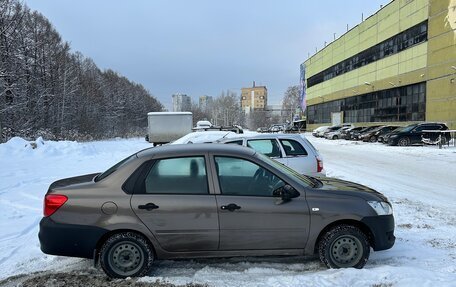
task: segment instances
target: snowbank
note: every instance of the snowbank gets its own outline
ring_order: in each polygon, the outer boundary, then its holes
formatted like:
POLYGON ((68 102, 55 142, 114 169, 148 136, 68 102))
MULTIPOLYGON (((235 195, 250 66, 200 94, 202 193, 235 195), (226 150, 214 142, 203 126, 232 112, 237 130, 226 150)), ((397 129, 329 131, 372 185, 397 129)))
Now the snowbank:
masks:
MULTIPOLYGON (((307 136, 323 156, 325 168, 329 175, 369 185, 388 196, 393 203, 396 220, 396 244, 391 250, 373 252, 365 268, 361 270, 351 269, 327 270, 318 261, 301 258, 256 258, 210 259, 157 262, 153 272, 140 281, 152 282, 159 279, 178 284, 191 282, 204 283, 214 286, 433 286, 453 286, 456 281, 456 214, 453 209, 456 204, 456 149, 439 149, 435 147, 389 147, 378 144, 355 143, 342 140, 330 141, 307 136)), ((82 143, 67 141, 56 142, 37 139, 35 150, 24 139, 14 138, 0 146, 0 279, 13 275, 43 270, 73 271, 78 270, 91 270, 92 262, 88 260, 44 255, 39 248, 38 235, 38 225, 42 215, 42 200, 50 183, 60 178, 102 171, 130 154, 151 146, 142 139, 120 139, 82 143)))

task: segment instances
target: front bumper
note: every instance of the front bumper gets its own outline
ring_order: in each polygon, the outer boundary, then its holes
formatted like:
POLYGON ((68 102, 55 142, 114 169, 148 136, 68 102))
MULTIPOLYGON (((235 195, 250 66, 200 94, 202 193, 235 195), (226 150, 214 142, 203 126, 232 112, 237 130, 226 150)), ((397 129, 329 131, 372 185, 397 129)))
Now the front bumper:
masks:
POLYGON ((100 238, 109 231, 95 226, 93 226, 66 224, 57 223, 48 217, 44 217, 40 222, 40 229, 38 235, 42 252, 52 255, 56 255, 76 257, 87 258, 93 258, 93 253, 100 238))
POLYGON ((390 249, 395 243, 394 228, 395 228, 393 215, 384 215, 378 216, 365 217, 360 221, 363 223, 369 228, 372 234, 372 246, 375 251, 390 249))
POLYGON ((398 139, 400 138, 396 137, 392 137, 394 138, 389 137, 387 141, 387 144, 391 146, 394 146, 398 144, 398 139))

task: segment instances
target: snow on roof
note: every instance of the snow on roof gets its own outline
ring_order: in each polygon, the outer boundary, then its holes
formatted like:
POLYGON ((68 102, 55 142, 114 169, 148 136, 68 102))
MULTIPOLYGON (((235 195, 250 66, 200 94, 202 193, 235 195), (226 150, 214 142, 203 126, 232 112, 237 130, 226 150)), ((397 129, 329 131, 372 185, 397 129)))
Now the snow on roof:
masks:
POLYGON ((192 115, 192 113, 190 112, 150 112, 146 115, 150 116, 157 115, 192 115))

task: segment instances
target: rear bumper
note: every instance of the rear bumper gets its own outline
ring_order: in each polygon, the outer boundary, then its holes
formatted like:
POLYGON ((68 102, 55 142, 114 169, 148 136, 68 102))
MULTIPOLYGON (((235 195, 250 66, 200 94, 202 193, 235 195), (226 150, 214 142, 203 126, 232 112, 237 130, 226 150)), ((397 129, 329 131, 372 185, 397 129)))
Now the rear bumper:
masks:
POLYGON ((52 255, 56 255, 76 257, 87 258, 93 258, 93 253, 99 240, 108 230, 97 227, 81 225, 55 223, 50 217, 45 217, 40 222, 40 229, 38 235, 42 252, 52 255))
POLYGON ((393 246, 395 242, 394 229, 394 219, 393 215, 384 215, 382 216, 365 217, 360 221, 363 223, 369 228, 373 236, 372 240, 373 248, 376 251, 389 249, 393 246))

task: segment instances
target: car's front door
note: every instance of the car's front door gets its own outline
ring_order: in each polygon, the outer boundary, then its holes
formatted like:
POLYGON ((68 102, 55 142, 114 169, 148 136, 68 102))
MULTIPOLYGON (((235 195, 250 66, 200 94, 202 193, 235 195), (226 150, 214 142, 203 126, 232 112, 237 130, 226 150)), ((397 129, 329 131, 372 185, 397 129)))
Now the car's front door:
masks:
POLYGON ((261 250, 284 249, 300 249, 305 247, 308 235, 310 220, 308 208, 304 194, 287 202, 280 202, 279 198, 273 196, 274 190, 285 185, 285 182, 271 172, 255 163, 241 158, 214 156, 214 163, 216 167, 220 194, 216 195, 219 215, 220 233, 220 250, 261 250))
POLYGON ((215 195, 209 193, 209 188, 205 156, 199 156, 161 159, 152 161, 138 180, 139 185, 135 187, 135 193, 131 199, 131 206, 135 213, 154 235, 162 248, 170 252, 183 251, 204 251, 217 250, 219 242, 219 230, 217 208, 215 195))

